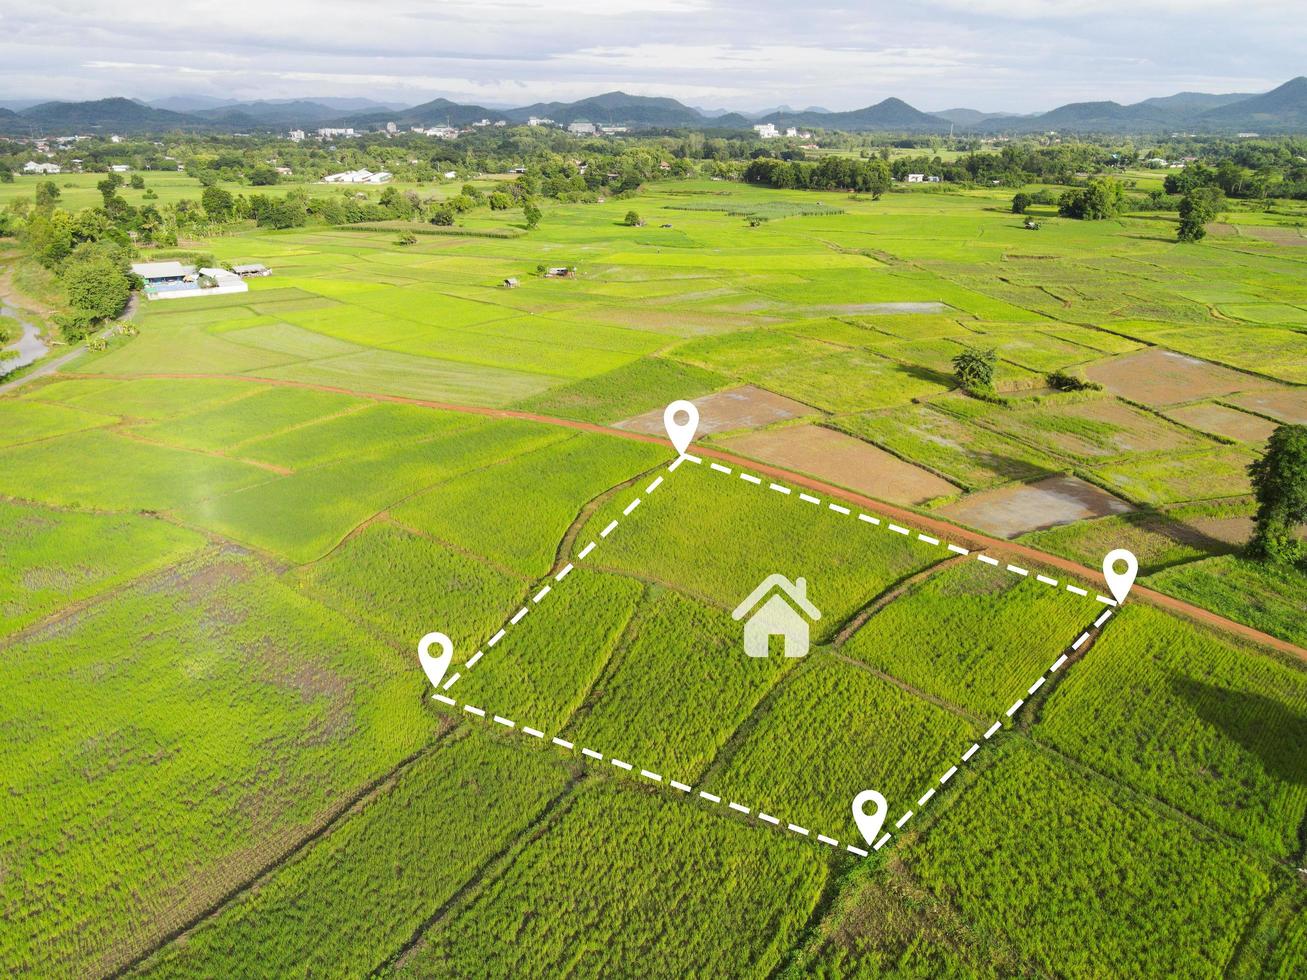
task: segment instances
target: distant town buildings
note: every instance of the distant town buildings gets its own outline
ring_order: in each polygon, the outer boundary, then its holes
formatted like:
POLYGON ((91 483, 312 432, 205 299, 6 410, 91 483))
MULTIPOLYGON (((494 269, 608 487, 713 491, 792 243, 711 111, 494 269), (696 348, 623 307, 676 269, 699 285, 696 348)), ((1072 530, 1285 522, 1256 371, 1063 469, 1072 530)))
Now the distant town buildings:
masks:
POLYGON ((584 120, 577 120, 568 125, 567 130, 570 134, 579 136, 590 135, 595 135, 597 130, 595 124, 584 120))
POLYGON ((629 126, 611 125, 609 126, 600 126, 599 131, 604 135, 617 135, 625 133, 629 131, 629 126))
POLYGON ((431 136, 446 140, 455 140, 459 135, 459 129, 449 126, 438 126, 425 128, 418 126, 410 127, 411 132, 422 135, 431 136))
POLYGON ((295 130, 291 130, 288 135, 291 141, 300 142, 304 140, 306 135, 304 130, 297 129, 295 130))
POLYGON ((555 121, 552 118, 532 116, 528 118, 527 125, 531 127, 535 127, 545 125, 555 125, 555 121))
POLYGON ((382 184, 391 180, 392 174, 386 171, 372 172, 366 169, 360 169, 328 175, 323 178, 323 182, 330 183, 357 184, 382 184))
POLYGON ((396 122, 390 121, 385 124, 385 131, 389 134, 394 134, 398 132, 398 128, 396 122))
POLYGON ((356 135, 355 130, 352 128, 319 128, 317 131, 317 137, 325 139, 338 138, 342 137, 351 138, 356 135))
POLYGON ((61 173, 61 168, 59 164, 44 162, 29 161, 24 165, 23 172, 30 174, 57 174, 61 173))
POLYGON ((775 125, 771 123, 755 124, 753 129, 761 139, 770 139, 777 138, 781 135, 775 125))

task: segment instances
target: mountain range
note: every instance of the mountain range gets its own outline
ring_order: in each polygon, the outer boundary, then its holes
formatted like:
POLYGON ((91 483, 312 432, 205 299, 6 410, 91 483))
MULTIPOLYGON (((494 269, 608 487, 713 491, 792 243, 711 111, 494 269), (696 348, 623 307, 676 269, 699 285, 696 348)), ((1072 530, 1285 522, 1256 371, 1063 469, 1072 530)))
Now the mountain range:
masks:
POLYGON ((729 132, 747 130, 756 123, 772 123, 779 127, 910 133, 1075 133, 1254 132, 1269 133, 1307 130, 1307 77, 1297 77, 1264 94, 1214 94, 1185 92, 1126 105, 1110 101, 1073 102, 1042 113, 1022 115, 961 108, 926 113, 894 97, 860 109, 834 112, 814 107, 796 111, 783 106, 763 114, 698 110, 673 99, 612 92, 572 102, 539 102, 515 108, 495 108, 440 99, 409 107, 363 99, 327 98, 236 102, 204 97, 174 97, 147 103, 121 97, 80 102, 0 103, 0 134, 42 135, 101 132, 130 134, 173 131, 252 132, 328 126, 374 129, 393 121, 398 127, 447 125, 461 127, 484 119, 517 124, 539 116, 563 125, 578 121, 654 130, 693 129, 729 132))

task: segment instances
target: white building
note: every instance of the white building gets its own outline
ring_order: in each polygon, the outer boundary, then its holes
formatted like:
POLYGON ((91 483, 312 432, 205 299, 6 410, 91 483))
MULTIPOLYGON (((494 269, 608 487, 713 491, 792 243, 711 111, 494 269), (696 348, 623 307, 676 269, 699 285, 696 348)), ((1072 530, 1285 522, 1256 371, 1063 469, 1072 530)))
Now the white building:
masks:
POLYGON ((318 128, 317 135, 321 138, 335 138, 342 137, 351 138, 356 135, 354 128, 318 128))
POLYGON ((116 173, 125 173, 130 171, 130 166, 126 164, 114 164, 110 166, 110 171, 116 173))
POLYGON ((604 135, 616 135, 625 133, 629 131, 629 127, 616 125, 610 126, 600 126, 600 132, 604 135))
POLYGON ((398 132, 398 128, 396 122, 390 121, 385 124, 385 131, 389 134, 394 134, 398 132))
POLYGON ((530 116, 526 124, 531 127, 535 127, 545 125, 554 125, 555 121, 550 118, 544 117, 538 117, 530 116))
POLYGON ((380 184, 388 182, 393 177, 390 172, 383 171, 374 173, 366 169, 361 169, 328 175, 323 178, 323 182, 330 183, 361 184, 380 184))
POLYGON ((906 183, 919 183, 925 181, 925 175, 920 173, 908 173, 906 179, 906 183))
POLYGON ((289 132, 289 138, 291 141, 300 142, 305 139, 305 131, 297 129, 289 132))
POLYGON ((756 124, 752 127, 761 139, 768 139, 777 138, 781 135, 774 124, 768 123, 764 124, 756 124))
POLYGON ((494 127, 506 127, 508 121, 501 119, 494 122, 494 127))
POLYGON ((28 161, 24 166, 23 171, 25 173, 33 174, 37 173, 44 174, 57 174, 61 173, 61 168, 59 164, 32 161, 28 161))
POLYGON ((595 135, 597 130, 595 124, 582 120, 577 120, 568 125, 567 130, 571 135, 595 135))

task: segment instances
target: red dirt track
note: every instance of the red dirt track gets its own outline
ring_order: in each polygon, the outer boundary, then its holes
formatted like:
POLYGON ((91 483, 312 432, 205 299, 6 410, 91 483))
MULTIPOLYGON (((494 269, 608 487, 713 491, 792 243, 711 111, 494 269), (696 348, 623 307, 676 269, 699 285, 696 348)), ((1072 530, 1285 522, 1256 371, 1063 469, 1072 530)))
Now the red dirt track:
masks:
MULTIPOLYGON (((695 446, 695 453, 727 462, 872 509, 877 512, 969 548, 1061 570, 1091 582, 1097 582, 1102 572, 1019 543, 989 537, 966 528, 796 473, 708 447, 695 446)), ((60 380, 112 379, 124 381, 150 379, 204 380, 221 379, 331 392, 374 400, 491 417, 519 419, 665 446, 666 438, 612 428, 608 426, 509 409, 465 405, 349 389, 336 386, 239 374, 203 373, 150 373, 146 374, 58 374, 60 380)), ((1210 611, 1136 584, 1130 595, 1194 621, 1307 661, 1307 649, 1228 619, 1210 611)))

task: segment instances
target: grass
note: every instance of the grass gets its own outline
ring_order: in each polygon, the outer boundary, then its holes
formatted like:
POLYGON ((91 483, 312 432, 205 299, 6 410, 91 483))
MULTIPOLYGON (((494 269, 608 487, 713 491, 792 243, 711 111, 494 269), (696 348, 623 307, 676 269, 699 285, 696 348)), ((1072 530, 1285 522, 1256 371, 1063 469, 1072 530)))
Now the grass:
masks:
POLYGON ((1304 624, 1304 615, 1307 611, 1307 575, 1293 567, 1280 568, 1243 559, 1237 555, 1225 555, 1169 568, 1149 577, 1150 586, 1307 648, 1307 628, 1304 624))
POLYGON ((665 460, 668 452, 661 447, 581 432, 539 449, 453 479, 392 509, 392 516, 400 522, 536 578, 549 570, 568 525, 578 516, 578 501, 587 501, 665 460))
POLYGON ((1307 765, 1298 749, 1307 735, 1307 673, 1297 664, 1283 664, 1205 632, 1198 631, 1148 606, 1127 606, 1107 628, 1088 657, 1069 674, 1043 714, 1035 733, 1071 756, 1230 835, 1242 838, 1279 859, 1299 851, 1298 828, 1307 812, 1307 765))
POLYGON ((178 560, 202 547, 205 539, 199 534, 160 521, 132 516, 89 514, 0 501, 0 545, 11 573, 0 580, 0 631, 7 633, 28 625, 69 603, 81 600, 178 560))
POLYGON ((106 973, 215 900, 314 826, 324 813, 424 743, 431 728, 417 709, 418 678, 387 649, 358 635, 343 618, 263 578, 256 564, 218 557, 101 603, 90 612, 42 630, 7 652, 8 709, 0 757, 7 783, 4 905, 25 910, 0 937, 0 962, 7 973, 37 970, 63 974, 106 973))
POLYGON ((828 871, 819 853, 799 841, 774 841, 742 823, 714 818, 684 804, 623 786, 583 787, 533 845, 516 854, 451 915, 429 932, 407 967, 421 973, 435 971, 457 975, 611 975, 639 962, 643 975, 662 977, 701 975, 765 975, 776 968, 817 904, 828 871))
POLYGON ((1261 900, 1270 893, 1273 871, 1230 842, 1168 816, 1082 770, 1072 769, 1027 746, 1016 745, 976 778, 905 858, 909 870, 933 897, 958 910, 980 935, 1016 951, 1019 973, 1095 975, 1105 962, 1130 975, 1220 976, 1261 900), (999 814, 1021 813, 1022 832, 1014 835, 999 814))
POLYGON ((845 653, 914 687, 966 711, 987 723, 1010 706, 1032 680, 1042 674, 1099 613, 1098 604, 1026 578, 1020 580, 999 569, 970 561, 936 572, 870 618, 844 646, 845 653))
MULTIPOLYGON (((244 231, 201 243, 221 261, 263 261, 274 273, 239 295, 143 305, 139 332, 0 402, 0 627, 8 680, 1 722, 0 971, 95 976, 151 951, 143 972, 190 976, 411 971, 460 975, 1298 975, 1305 952, 1301 888, 1278 863, 1301 856, 1303 668, 1133 604, 924 808, 912 803, 1099 615, 1098 603, 965 560, 897 590, 948 552, 688 462, 647 491, 667 447, 365 396, 520 409, 605 424, 748 382, 812 406, 822 420, 976 491, 1072 471, 1142 504, 1140 512, 1052 528, 1024 540, 1095 567, 1112 546, 1135 549, 1149 584, 1303 644, 1299 579, 1238 560, 1210 522, 1249 514, 1244 464, 1253 456, 1107 393, 1048 394, 1043 375, 1157 345, 1246 373, 1207 372, 1235 405, 1289 404, 1303 376, 1301 251, 1243 236, 1177 248, 1154 220, 1048 221, 1036 236, 1006 212, 1011 189, 891 193, 877 201, 696 180, 651 184, 634 203, 650 227, 621 227, 631 201, 549 206, 538 230, 501 238, 492 215, 399 249, 393 228, 244 231), (766 574, 805 577, 821 616, 806 660, 745 658, 731 611, 766 574), (454 639, 459 698, 603 752, 600 763, 434 704, 413 647, 431 629, 454 639), (848 799, 870 786, 917 816, 867 860, 756 820, 757 809, 857 845, 848 799), (963 344, 998 348, 1001 406, 956 393, 950 357, 963 344), (611 766, 612 756, 753 807, 749 818, 611 766), (561 583, 546 576, 592 539, 600 543, 561 583), (567 281, 532 276, 540 262, 578 267, 567 281), (843 629, 871 603, 884 604, 846 640, 843 629), (522 608, 528 613, 491 649, 486 640, 522 608), (164 942, 174 928, 212 910, 186 937, 164 942), (750 229, 741 215, 785 216, 750 229)), ((199 193, 189 176, 145 174, 164 202, 199 193)), ((1179 402, 1162 376, 1143 380, 1140 405, 1179 402)), ((88 175, 67 179, 66 200, 99 200, 88 175)), ((0 194, 30 196, 35 181, 21 179, 0 194)))
POLYGON ((365 974, 381 964, 379 951, 397 949, 422 928, 431 910, 452 898, 466 879, 536 821, 551 799, 565 789, 569 775, 559 761, 474 734, 444 742, 411 765, 315 846, 281 867, 256 891, 244 895, 179 943, 169 946, 140 969, 142 976, 203 977, 257 973, 348 975, 365 974), (502 793, 503 786, 513 786, 513 794, 502 793))

